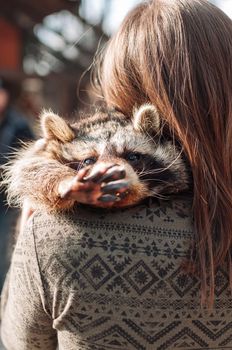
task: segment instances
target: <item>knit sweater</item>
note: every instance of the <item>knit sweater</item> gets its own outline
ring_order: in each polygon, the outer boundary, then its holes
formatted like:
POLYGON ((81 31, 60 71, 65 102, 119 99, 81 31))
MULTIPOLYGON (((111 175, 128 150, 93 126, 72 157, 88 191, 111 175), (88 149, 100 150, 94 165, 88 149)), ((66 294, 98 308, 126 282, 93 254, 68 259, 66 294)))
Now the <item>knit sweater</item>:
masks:
POLYGON ((30 220, 28 226, 18 238, 11 265, 2 295, 2 340, 7 350, 55 350, 58 344, 59 350, 100 350, 119 349, 124 350, 227 349, 232 349, 232 300, 228 280, 228 274, 225 269, 219 268, 216 276, 215 303, 211 311, 200 307, 200 283, 197 277, 184 272, 182 266, 184 259, 188 256, 190 244, 193 239, 191 201, 185 198, 177 198, 172 201, 163 201, 151 200, 137 207, 113 212, 86 208, 81 206, 71 213, 51 214, 36 212, 30 220))

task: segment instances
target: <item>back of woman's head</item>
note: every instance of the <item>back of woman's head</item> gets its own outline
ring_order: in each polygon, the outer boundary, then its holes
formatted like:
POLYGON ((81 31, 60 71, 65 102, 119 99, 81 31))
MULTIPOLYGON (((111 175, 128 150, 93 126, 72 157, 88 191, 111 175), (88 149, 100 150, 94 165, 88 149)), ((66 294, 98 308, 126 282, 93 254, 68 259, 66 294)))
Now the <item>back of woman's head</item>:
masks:
POLYGON ((195 244, 194 259, 202 280, 202 300, 213 300, 215 271, 218 266, 227 261, 232 282, 231 256, 232 236, 232 21, 217 8, 205 0, 154 0, 140 4, 127 16, 117 33, 113 37, 105 51, 100 70, 100 85, 102 94, 108 105, 116 107, 127 115, 131 114, 134 107, 148 101, 155 104, 161 114, 164 126, 164 131, 174 136, 183 147, 192 169, 194 188, 193 208, 195 228, 195 244))

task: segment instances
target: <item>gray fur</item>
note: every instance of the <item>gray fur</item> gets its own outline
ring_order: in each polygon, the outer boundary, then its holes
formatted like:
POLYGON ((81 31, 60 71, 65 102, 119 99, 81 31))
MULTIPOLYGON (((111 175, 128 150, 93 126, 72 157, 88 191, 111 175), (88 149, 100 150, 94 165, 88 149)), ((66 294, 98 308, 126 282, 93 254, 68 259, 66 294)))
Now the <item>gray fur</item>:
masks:
MULTIPOLYGON (((65 128, 66 133, 63 139, 58 139, 57 135, 63 135, 59 129, 59 117, 55 116, 57 123, 53 123, 51 111, 49 117, 43 114, 43 138, 33 144, 29 144, 22 150, 18 152, 16 157, 5 167, 3 185, 7 185, 8 200, 10 205, 21 206, 25 198, 29 199, 35 206, 44 206, 51 209, 68 208, 74 205, 74 200, 63 204, 56 190, 61 179, 75 177, 79 168, 75 168, 75 164, 81 164, 85 158, 97 157, 97 164, 103 162, 113 163, 121 165, 125 168, 126 180, 130 183, 129 194, 126 200, 117 203, 117 206, 126 206, 134 204, 149 196, 165 197, 167 195, 184 191, 189 188, 189 173, 181 151, 170 140, 160 142, 160 121, 157 115, 157 111, 153 106, 146 105, 136 110, 130 121, 123 116, 117 114, 97 113, 65 128), (128 153, 142 154, 141 163, 131 164, 126 157, 128 153), (152 136, 152 116, 155 112, 156 136, 152 136), (154 164, 161 165, 157 168, 146 168, 146 164, 154 164), (166 180, 161 180, 164 174, 166 180), (150 121, 146 120, 146 113, 150 121), (53 133, 52 127, 57 129, 53 133), (65 140, 66 135, 70 140, 65 140), (46 128, 49 123, 49 129, 46 128), (169 174, 171 179, 167 178, 169 174)), ((64 129, 64 120, 60 124, 64 129)))

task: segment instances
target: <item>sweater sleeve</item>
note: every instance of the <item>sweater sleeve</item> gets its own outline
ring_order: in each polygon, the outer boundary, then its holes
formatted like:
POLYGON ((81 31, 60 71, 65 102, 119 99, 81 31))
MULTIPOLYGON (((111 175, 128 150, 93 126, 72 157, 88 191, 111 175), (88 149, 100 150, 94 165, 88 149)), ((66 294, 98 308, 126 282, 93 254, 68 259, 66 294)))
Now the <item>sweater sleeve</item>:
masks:
POLYGON ((46 299, 41 278, 38 262, 33 230, 33 217, 28 224, 28 227, 19 235, 12 259, 11 266, 4 285, 1 301, 1 335, 3 343, 7 350, 40 350, 38 349, 55 350, 57 347, 57 336, 56 332, 52 327, 52 320, 46 304, 46 299))

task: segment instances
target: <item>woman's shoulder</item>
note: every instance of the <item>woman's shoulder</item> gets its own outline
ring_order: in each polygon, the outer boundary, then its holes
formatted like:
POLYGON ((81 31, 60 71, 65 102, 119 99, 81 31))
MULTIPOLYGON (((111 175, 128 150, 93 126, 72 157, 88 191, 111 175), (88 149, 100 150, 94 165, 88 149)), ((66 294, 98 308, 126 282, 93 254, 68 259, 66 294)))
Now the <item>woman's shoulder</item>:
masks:
POLYGON ((157 200, 152 198, 137 206, 129 208, 117 210, 105 210, 97 208, 92 208, 84 206, 78 206, 71 212, 49 213, 42 211, 36 211, 33 216, 32 223, 34 233, 37 239, 57 242, 66 241, 75 237, 83 235, 87 231, 92 232, 120 232, 127 235, 132 232, 137 233, 146 231, 148 233, 160 232, 161 234, 167 232, 171 235, 177 235, 192 236, 192 200, 188 197, 179 196, 168 200, 157 200))

